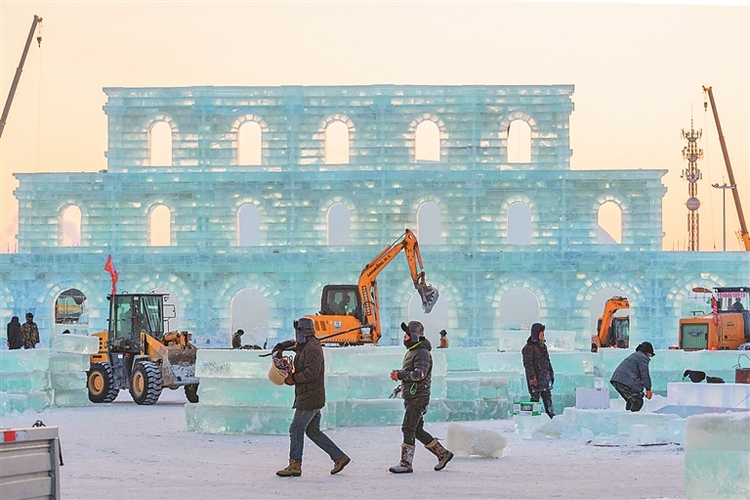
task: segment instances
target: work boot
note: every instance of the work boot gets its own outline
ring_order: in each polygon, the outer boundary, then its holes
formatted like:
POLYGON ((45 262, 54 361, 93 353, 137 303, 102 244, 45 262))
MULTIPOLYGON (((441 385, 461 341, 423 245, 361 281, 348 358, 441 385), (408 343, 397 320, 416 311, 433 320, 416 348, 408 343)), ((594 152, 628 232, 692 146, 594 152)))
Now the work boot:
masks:
POLYGON ((413 471, 412 466, 415 448, 415 445, 410 445, 403 443, 401 446, 401 458, 399 464, 388 469, 393 473, 412 473, 413 471))
POLYGON ((443 469, 447 464, 455 455, 440 444, 436 437, 428 444, 424 446, 438 458, 438 464, 434 468, 435 471, 439 471, 443 469))
POLYGON ((301 463, 295 460, 291 459, 289 461, 289 465, 285 468, 276 472, 277 475, 283 477, 289 477, 291 476, 296 477, 301 476, 302 472, 301 467, 301 463))
POLYGON ((336 474, 342 470, 350 463, 351 459, 347 456, 345 454, 345 456, 338 460, 334 462, 334 466, 332 470, 331 469, 330 474, 336 474))

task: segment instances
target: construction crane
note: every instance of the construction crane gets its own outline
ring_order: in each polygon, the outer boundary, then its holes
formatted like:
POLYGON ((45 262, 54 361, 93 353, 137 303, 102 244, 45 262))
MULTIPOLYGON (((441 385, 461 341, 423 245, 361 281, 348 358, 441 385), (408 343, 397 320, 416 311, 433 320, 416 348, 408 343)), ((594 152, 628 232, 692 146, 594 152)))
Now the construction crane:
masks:
MULTIPOLYGON (((716 125, 719 139, 722 150, 724 160, 727 170, 732 193, 740 225, 740 229, 739 236, 744 246, 744 251, 750 251, 750 237, 744 217, 742 209, 739 195, 726 145, 712 91, 712 87, 703 86, 703 91, 707 94, 711 104, 712 110, 716 125)), ((704 100, 704 109, 708 106, 704 100)))
MULTIPOLYGON (((42 23, 42 18, 34 14, 34 18, 25 45, 24 49, 9 92, 0 120, 0 138, 3 132, 16 89, 18 85, 25 61, 33 36, 35 30, 38 24, 42 23)), ((37 41, 40 47, 42 39, 41 34, 37 37, 37 41)))

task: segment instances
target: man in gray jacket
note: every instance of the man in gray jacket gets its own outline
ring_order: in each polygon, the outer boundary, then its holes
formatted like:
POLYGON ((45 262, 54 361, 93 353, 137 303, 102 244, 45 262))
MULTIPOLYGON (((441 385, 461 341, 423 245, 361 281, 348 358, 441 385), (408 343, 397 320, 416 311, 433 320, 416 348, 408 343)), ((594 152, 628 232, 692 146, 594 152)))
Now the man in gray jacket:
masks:
POLYGON ((650 342, 643 342, 637 347, 635 352, 624 359, 615 370, 610 381, 612 385, 617 391, 626 401, 626 410, 634 412, 640 411, 644 404, 643 397, 643 391, 646 391, 645 397, 650 400, 652 396, 652 386, 649 371, 649 367, 650 359, 655 355, 653 347, 650 342))

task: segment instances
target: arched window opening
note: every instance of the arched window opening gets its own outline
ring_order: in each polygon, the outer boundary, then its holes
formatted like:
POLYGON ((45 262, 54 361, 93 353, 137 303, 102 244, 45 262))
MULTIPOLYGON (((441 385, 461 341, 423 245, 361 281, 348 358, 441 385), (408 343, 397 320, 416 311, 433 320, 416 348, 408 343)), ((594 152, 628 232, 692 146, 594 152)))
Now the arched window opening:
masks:
POLYGON ((440 162, 440 135, 438 126, 433 120, 424 120, 416 127, 415 140, 415 162, 440 162))
POLYGON ((148 229, 149 239, 149 246, 171 246, 171 213, 167 205, 159 204, 152 209, 149 216, 149 225, 148 229))
POLYGON ((519 202, 515 202, 509 207, 507 215, 508 229, 508 244, 513 245, 531 245, 531 210, 525 203, 519 202))
POLYGON ((496 310, 497 317, 499 320, 501 330, 529 330, 532 324, 539 321, 539 313, 540 307, 538 299, 534 293, 525 288, 512 288, 503 295, 496 310))
POLYGON ((76 247, 81 245, 81 212, 80 208, 74 205, 69 205, 64 211, 61 217, 61 244, 65 247, 76 247))
POLYGON ((88 323, 88 316, 86 313, 86 296, 78 289, 72 288, 64 291, 60 294, 55 302, 55 324, 75 324, 88 323))
POLYGON ((508 163, 531 163, 531 129, 528 123, 523 120, 515 120, 510 123, 508 130, 507 148, 508 152, 508 163))
POLYGON ((417 212, 417 233, 420 245, 438 245, 443 244, 443 240, 441 232, 441 217, 440 208, 437 203, 429 201, 421 204, 417 212))
MULTIPOLYGON (((240 291, 232 298, 230 309, 230 335, 234 333, 239 329, 243 330, 244 334, 241 338, 242 345, 255 345, 263 347, 267 340, 269 335, 269 310, 268 301, 261 291, 254 288, 248 288, 240 291)), ((226 341, 231 342, 231 338, 226 341)))
POLYGON ((598 212, 598 231, 597 244, 622 244, 622 211, 620 206, 616 203, 612 201, 608 201, 601 205, 598 212))
POLYGON ((238 242, 239 246, 260 246, 260 214, 256 205, 252 203, 245 203, 240 208, 238 212, 238 242))
POLYGON ((590 308, 590 329, 592 337, 599 334, 599 333, 605 310, 609 309, 613 313, 609 325, 605 325, 603 334, 600 338, 601 345, 627 347, 629 346, 630 328, 630 307, 624 307, 627 300, 625 292, 617 288, 610 287, 598 291, 592 298, 590 308), (625 301, 619 299, 624 297, 625 301))
POLYGON ((238 134, 238 165, 262 165, 262 131, 260 125, 254 121, 246 121, 239 127, 238 134))
POLYGON ((149 132, 149 140, 150 166, 172 166, 172 130, 170 125, 165 121, 157 121, 151 128, 149 132))
POLYGON ((332 205, 329 209, 327 215, 327 241, 328 245, 349 245, 351 242, 351 216, 349 208, 344 204, 339 202, 332 205))
MULTIPOLYGON (((419 321, 424 325, 426 338, 428 338, 435 348, 439 344, 440 338, 439 332, 444 329, 447 331, 449 340, 452 346, 457 346, 457 333, 449 330, 449 317, 450 303, 445 296, 441 296, 429 313, 425 313, 422 308, 422 300, 418 293, 414 291, 408 303, 408 321, 419 321)), ((400 344, 404 332, 398 329, 398 338, 393 340, 400 344)))
POLYGON ((324 139, 324 162, 327 164, 348 164, 350 159, 349 146, 349 130, 347 125, 341 120, 335 120, 328 124, 325 130, 324 139))

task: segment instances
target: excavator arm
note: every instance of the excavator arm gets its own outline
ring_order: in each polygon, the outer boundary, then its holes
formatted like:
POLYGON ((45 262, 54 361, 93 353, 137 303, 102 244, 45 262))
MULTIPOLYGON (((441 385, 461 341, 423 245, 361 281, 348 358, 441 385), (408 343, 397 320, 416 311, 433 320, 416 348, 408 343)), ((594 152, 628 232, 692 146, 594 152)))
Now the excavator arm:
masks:
POLYGON ((358 292, 362 301, 364 318, 366 323, 372 325, 372 334, 373 338, 379 339, 380 335, 379 302, 376 279, 379 273, 401 252, 405 253, 413 283, 422 300, 422 307, 425 313, 429 313, 439 298, 438 290, 426 284, 422 260, 417 239, 412 231, 406 229, 404 233, 390 245, 385 248, 365 266, 358 280, 358 292))
POLYGON ((739 235, 745 251, 750 251, 750 238, 741 205, 738 189, 735 180, 727 148, 723 134, 711 87, 703 86, 703 91, 707 93, 710 101, 724 160, 726 167, 733 197, 740 225, 740 230, 739 235))

